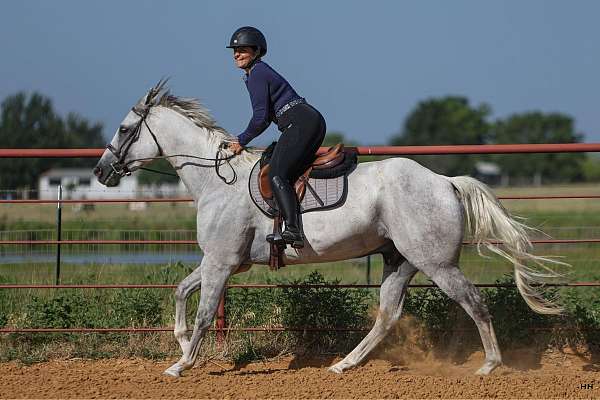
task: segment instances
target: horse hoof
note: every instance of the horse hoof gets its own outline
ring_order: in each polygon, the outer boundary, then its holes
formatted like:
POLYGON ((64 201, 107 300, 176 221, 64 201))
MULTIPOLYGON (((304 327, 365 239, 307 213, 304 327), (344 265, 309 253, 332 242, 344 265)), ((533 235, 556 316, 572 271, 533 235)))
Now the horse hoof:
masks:
POLYGON ((477 370, 475 374, 478 375, 489 375, 494 369, 500 365, 500 362, 499 362, 487 361, 489 362, 485 362, 483 366, 478 370, 477 370))
POLYGON ((338 363, 328 368, 328 371, 331 372, 338 374, 342 374, 344 372, 344 368, 338 363))
POLYGON ((182 369, 177 363, 166 369, 163 373, 163 375, 171 376, 177 378, 181 377, 181 373, 182 369))

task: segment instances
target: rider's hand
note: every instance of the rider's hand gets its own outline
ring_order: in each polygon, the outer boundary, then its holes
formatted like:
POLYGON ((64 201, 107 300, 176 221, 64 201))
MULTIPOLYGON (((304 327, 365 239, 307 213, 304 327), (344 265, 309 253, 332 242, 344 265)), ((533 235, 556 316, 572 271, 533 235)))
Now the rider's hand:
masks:
POLYGON ((241 153, 243 149, 243 146, 238 143, 240 142, 233 141, 235 142, 230 142, 228 147, 233 153, 237 155, 241 153))

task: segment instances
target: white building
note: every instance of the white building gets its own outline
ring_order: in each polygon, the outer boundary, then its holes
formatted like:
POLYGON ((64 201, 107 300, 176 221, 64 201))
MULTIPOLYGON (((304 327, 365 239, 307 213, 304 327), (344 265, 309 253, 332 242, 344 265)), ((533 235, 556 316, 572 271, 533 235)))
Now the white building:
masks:
POLYGON ((496 186, 502 184, 502 173, 501 169, 499 165, 491 162, 477 161, 474 165, 474 171, 472 174, 473 177, 489 185, 496 186))
POLYGON ((188 196, 187 190, 181 181, 176 184, 163 183, 159 185, 140 185, 136 173, 121 179, 118 186, 109 188, 99 183, 92 172, 92 168, 55 168, 42 173, 38 181, 39 199, 58 199, 58 186, 62 184, 63 192, 63 199, 79 200, 84 199, 103 199, 152 198, 181 197, 188 196))
POLYGON ((39 199, 57 199, 58 193, 58 186, 62 185, 64 199, 73 199, 75 200, 97 198, 134 198, 138 190, 138 182, 136 176, 131 176, 121 180, 118 186, 111 188, 106 187, 98 182, 92 172, 92 168, 55 168, 47 171, 42 174, 38 181, 39 199))

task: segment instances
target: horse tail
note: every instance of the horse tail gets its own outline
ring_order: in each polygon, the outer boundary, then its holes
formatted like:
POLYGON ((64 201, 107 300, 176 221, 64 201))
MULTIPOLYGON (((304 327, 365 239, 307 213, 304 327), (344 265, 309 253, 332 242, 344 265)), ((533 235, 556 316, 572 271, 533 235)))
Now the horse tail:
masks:
POLYGON ((458 193, 459 198, 465 210, 467 230, 471 236, 473 242, 477 244, 478 253, 482 256, 481 245, 511 262, 514 266, 516 285, 522 297, 532 310, 541 314, 560 314, 563 310, 559 305, 555 304, 554 299, 547 299, 544 295, 543 286, 548 280, 564 276, 546 265, 549 264, 569 266, 567 264, 547 257, 537 256, 530 253, 532 246, 527 232, 536 230, 516 220, 502 205, 488 186, 473 178, 467 176, 447 177, 458 193))

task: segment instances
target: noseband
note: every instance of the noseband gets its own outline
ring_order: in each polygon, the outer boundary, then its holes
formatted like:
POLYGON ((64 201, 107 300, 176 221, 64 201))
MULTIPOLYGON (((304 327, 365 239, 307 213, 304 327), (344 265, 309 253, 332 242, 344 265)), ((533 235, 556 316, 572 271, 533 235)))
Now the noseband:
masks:
MULTIPOLYGON (((147 123, 146 119, 151 109, 151 105, 145 105, 142 107, 133 107, 132 111, 141 118, 130 132, 119 149, 115 148, 112 144, 108 143, 106 147, 118 160, 110 164, 112 170, 110 175, 115 174, 120 178, 131 175, 132 171, 130 170, 129 165, 137 161, 148 161, 160 159, 167 159, 173 157, 185 157, 213 162, 215 164, 207 165, 194 163, 190 165, 201 167, 214 167, 217 174, 222 181, 227 184, 233 184, 237 179, 237 173, 230 163, 230 160, 236 155, 223 156, 222 150, 228 148, 228 143, 224 142, 219 145, 215 158, 207 158, 183 154, 165 155, 154 133, 147 123), (144 124, 154 141, 158 149, 159 156, 135 159, 124 161, 132 145, 140 139, 142 124, 144 124), (223 163, 227 164, 233 172, 233 178, 227 180, 220 172, 220 168, 223 163)), ((177 175, 142 167, 138 167, 140 169, 172 176, 177 176, 177 175)))

